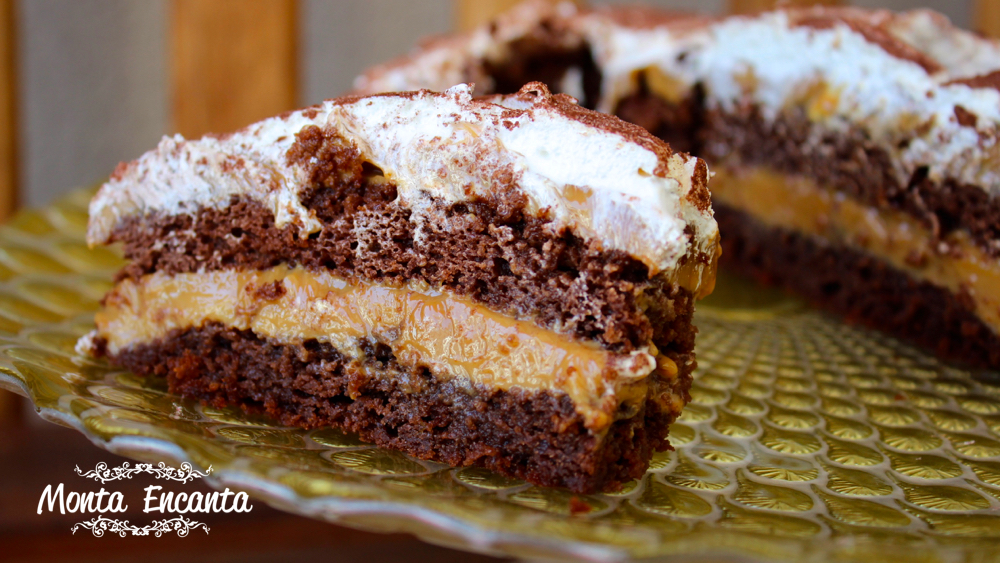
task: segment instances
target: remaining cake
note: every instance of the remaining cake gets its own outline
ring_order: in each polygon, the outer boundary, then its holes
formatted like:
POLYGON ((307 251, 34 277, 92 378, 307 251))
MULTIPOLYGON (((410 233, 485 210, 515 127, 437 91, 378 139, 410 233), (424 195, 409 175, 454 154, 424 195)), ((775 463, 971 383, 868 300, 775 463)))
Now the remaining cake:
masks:
POLYGON ((711 187, 723 242, 722 263, 799 292, 847 318, 885 329, 949 358, 981 366, 1000 368, 1000 110, 1000 45, 952 26, 943 16, 924 9, 901 14, 848 8, 787 9, 755 15, 711 18, 620 7, 581 12, 573 4, 527 3, 471 34, 434 41, 405 59, 372 70, 357 81, 358 91, 439 86, 470 79, 490 91, 505 92, 526 80, 541 80, 580 99, 583 104, 643 126, 678 149, 705 157, 716 174, 711 187))
POLYGON ((712 289, 719 246, 703 161, 677 152, 639 127, 578 107, 572 99, 532 83, 513 96, 473 101, 470 87, 338 99, 260 122, 235 133, 192 140, 172 136, 134 162, 121 164, 90 204, 90 244, 122 243, 129 260, 96 318, 97 328, 79 347, 135 372, 166 376, 171 391, 215 405, 238 405, 302 427, 334 426, 358 433, 365 441, 457 466, 477 465, 539 484, 564 486, 578 492, 601 490, 643 475, 653 451, 667 448, 667 429, 687 401, 694 360, 693 303, 712 289))

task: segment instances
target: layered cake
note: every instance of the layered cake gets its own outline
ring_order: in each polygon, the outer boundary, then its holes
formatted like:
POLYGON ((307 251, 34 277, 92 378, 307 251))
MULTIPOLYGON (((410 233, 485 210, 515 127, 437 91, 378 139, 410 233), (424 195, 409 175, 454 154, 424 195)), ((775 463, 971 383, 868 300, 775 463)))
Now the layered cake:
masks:
POLYGON ((606 489, 643 474, 654 451, 667 448, 667 429, 687 400, 694 359, 693 302, 712 290, 719 245, 703 161, 678 152, 638 127, 580 107, 567 95, 551 95, 542 84, 531 84, 513 95, 473 101, 470 87, 337 99, 254 124, 235 133, 192 140, 169 136, 138 160, 120 165, 91 202, 88 238, 92 246, 120 242, 129 261, 96 317, 97 328, 78 347, 137 373, 165 376, 171 391, 215 406, 237 405, 301 427, 333 426, 358 433, 363 440, 455 466, 480 466, 533 482, 584 492, 606 489))
POLYGON ((543 80, 553 89, 574 95, 585 105, 642 126, 677 148, 706 158, 715 174, 711 190, 723 241, 722 263, 798 292, 849 319, 887 330, 949 359, 1000 369, 1000 105, 1000 45, 951 25, 943 16, 927 10, 897 13, 846 8, 787 9, 748 16, 712 18, 631 8, 579 10, 572 4, 527 3, 471 34, 435 40, 403 59, 372 70, 356 82, 358 91, 442 86, 471 79, 485 89, 502 93, 527 80, 543 80))

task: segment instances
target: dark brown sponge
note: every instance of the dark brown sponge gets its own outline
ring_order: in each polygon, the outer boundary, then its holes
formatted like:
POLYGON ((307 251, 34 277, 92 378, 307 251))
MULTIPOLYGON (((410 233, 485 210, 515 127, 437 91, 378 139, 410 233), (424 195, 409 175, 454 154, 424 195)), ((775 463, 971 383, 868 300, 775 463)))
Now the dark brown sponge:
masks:
MULTIPOLYGON (((109 358, 138 374, 165 376, 172 392, 216 406, 237 405, 250 412, 264 412, 284 424, 309 428, 332 426, 358 434, 365 441, 454 466, 478 466, 540 485, 565 487, 579 494, 613 489, 644 474, 654 451, 668 449, 667 431, 679 412, 663 412, 652 399, 636 412, 614 422, 604 437, 591 435, 569 397, 560 392, 495 389, 437 379, 425 368, 406 369, 399 365, 388 348, 371 345, 371 354, 360 362, 348 360, 329 345, 312 340, 299 344, 283 344, 259 338, 252 333, 212 324, 199 328, 175 331, 155 342, 136 346, 109 358), (383 375, 373 377, 371 367, 383 375)), ((673 392, 687 398, 693 366, 692 354, 671 354, 680 370, 673 392)))
POLYGON ((854 322, 885 331, 930 350, 943 358, 974 367, 1000 368, 1000 338, 981 321, 960 296, 930 283, 919 281, 880 260, 849 247, 830 244, 818 238, 787 230, 768 227, 741 211, 717 204, 715 210, 722 235, 722 264, 766 283, 781 286, 805 297, 816 305, 854 322))
POLYGON ((154 271, 170 273, 226 269, 266 269, 282 264, 329 271, 348 279, 360 278, 381 283, 404 284, 415 279, 472 299, 497 311, 598 342, 615 351, 631 351, 653 343, 664 349, 675 345, 672 338, 651 321, 651 316, 671 315, 686 308, 680 293, 662 275, 649 280, 646 266, 622 252, 601 250, 563 229, 554 232, 544 220, 525 216, 517 207, 502 216, 485 203, 437 208, 434 215, 420 226, 411 220, 408 210, 385 200, 395 193, 386 189, 375 194, 346 194, 327 189, 307 199, 323 221, 323 229, 309 238, 300 238, 295 228, 276 228, 272 212, 251 199, 235 199, 223 209, 204 208, 192 215, 152 216, 128 220, 113 236, 125 243, 126 256, 132 261, 119 276, 136 279, 154 271))

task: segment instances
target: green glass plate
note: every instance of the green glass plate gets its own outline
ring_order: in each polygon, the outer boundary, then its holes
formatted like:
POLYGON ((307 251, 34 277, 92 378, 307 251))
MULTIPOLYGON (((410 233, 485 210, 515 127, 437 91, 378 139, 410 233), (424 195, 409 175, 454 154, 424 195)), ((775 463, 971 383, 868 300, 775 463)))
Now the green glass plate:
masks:
POLYGON ((84 239, 89 191, 78 192, 45 209, 23 212, 0 231, 0 384, 31 398, 43 418, 79 429, 101 448, 145 461, 191 462, 198 470, 213 466, 211 485, 243 489, 280 509, 367 530, 410 532, 428 541, 462 549, 527 558, 613 560, 699 556, 699 560, 846 561, 986 562, 1000 559, 1000 377, 955 369, 882 335, 845 326, 784 297, 737 280, 720 279, 719 290, 697 313, 699 367, 690 404, 670 435, 676 451, 656 455, 648 474, 619 493, 575 497, 563 490, 540 488, 474 468, 455 469, 375 448, 339 431, 286 428, 233 410, 214 410, 167 394, 161 381, 141 378, 75 354, 74 340, 91 328, 91 316, 122 260, 113 250, 87 250, 84 239))

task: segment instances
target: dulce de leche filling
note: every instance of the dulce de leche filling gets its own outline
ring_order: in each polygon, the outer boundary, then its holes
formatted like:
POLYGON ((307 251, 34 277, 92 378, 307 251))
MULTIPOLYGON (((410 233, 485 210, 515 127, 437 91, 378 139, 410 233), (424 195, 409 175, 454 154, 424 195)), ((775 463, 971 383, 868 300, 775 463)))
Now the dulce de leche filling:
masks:
POLYGON ((172 330, 198 327, 207 322, 216 322, 285 343, 297 343, 312 339, 329 343, 348 357, 361 358, 365 355, 360 346, 363 339, 388 345, 402 367, 426 366, 438 378, 457 378, 500 389, 557 390, 568 394, 592 431, 608 427, 618 412, 626 412, 645 399, 649 389, 649 375, 656 370, 659 377, 675 377, 677 369, 667 357, 656 358, 645 351, 619 355, 587 343, 496 312, 459 296, 413 287, 399 287, 347 281, 327 273, 280 266, 264 271, 231 270, 174 274, 153 273, 136 282, 125 278, 107 295, 105 306, 96 316, 98 334, 107 340, 111 355, 130 346, 154 341, 172 330))
POLYGON ((824 238, 832 242, 861 248, 870 254, 913 276, 970 298, 978 317, 995 332, 1000 333, 1000 261, 989 257, 973 243, 964 232, 958 231, 948 235, 944 241, 935 240, 929 230, 904 213, 876 209, 820 186, 814 181, 805 177, 785 175, 764 167, 735 167, 716 166, 712 184, 713 200, 745 211, 767 225, 803 232, 824 238))

